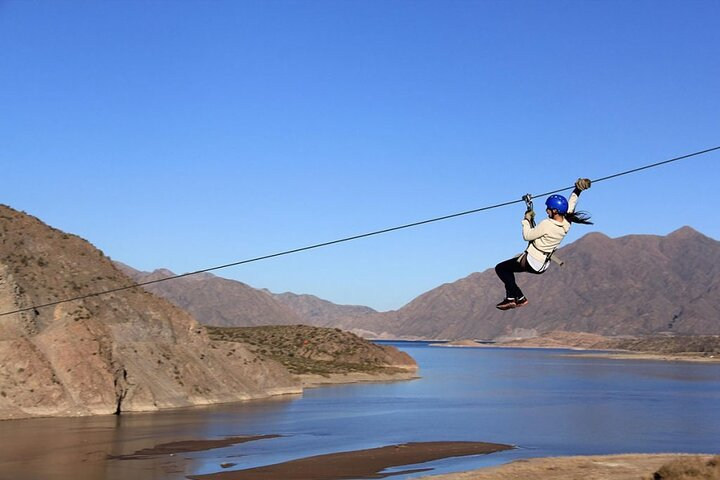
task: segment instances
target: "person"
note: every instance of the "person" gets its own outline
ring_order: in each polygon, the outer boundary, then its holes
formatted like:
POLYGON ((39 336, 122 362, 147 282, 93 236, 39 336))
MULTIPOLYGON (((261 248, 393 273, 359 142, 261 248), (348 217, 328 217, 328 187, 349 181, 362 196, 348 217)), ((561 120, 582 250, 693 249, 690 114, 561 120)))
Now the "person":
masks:
POLYGON ((496 273, 505 286, 506 296, 496 307, 501 310, 506 310, 527 305, 529 301, 518 286, 515 279, 515 273, 525 272, 533 274, 541 274, 546 271, 549 266, 552 255, 567 234, 572 223, 591 224, 590 215, 585 212, 576 212, 575 207, 582 191, 591 187, 591 180, 581 178, 576 181, 574 190, 568 199, 561 195, 550 195, 545 203, 548 218, 542 220, 538 225, 534 226, 534 213, 531 208, 527 210, 522 221, 522 229, 523 239, 529 242, 526 250, 521 254, 496 265, 495 269, 496 273))

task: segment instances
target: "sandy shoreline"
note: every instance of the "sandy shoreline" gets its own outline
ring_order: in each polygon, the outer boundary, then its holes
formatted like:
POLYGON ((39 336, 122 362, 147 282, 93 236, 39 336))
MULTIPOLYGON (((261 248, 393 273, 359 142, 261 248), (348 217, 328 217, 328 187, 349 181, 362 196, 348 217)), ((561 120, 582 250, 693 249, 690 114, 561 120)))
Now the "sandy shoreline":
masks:
POLYGON ((343 373, 325 375, 311 374, 296 375, 296 378, 300 381, 303 388, 313 388, 331 385, 336 385, 362 383, 378 383, 411 380, 420 378, 416 369, 399 372, 374 374, 361 372, 343 373))
POLYGON ((655 454, 623 454, 617 455, 559 457, 549 457, 518 460, 507 464, 466 472, 450 474, 425 476, 419 478, 426 480, 502 480, 533 479, 574 480, 581 479, 604 480, 651 480, 654 473, 663 466, 679 459, 685 459, 700 464, 711 459, 713 455, 655 454))

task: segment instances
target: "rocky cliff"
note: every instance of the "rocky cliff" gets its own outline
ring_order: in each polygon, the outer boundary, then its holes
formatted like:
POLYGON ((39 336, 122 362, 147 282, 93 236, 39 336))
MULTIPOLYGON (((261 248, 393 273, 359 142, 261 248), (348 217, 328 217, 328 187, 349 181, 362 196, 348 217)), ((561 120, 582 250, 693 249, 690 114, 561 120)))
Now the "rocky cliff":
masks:
MULTIPOLYGON (((297 381, 278 363, 253 353, 242 345, 211 341, 202 327, 187 313, 159 297, 137 288, 12 314, 0 316, 0 419, 36 416, 105 414, 232 401, 300 391, 297 381)), ((83 239, 49 227, 37 219, 5 206, 0 206, 0 314, 60 300, 118 288, 134 283, 105 256, 83 239)))

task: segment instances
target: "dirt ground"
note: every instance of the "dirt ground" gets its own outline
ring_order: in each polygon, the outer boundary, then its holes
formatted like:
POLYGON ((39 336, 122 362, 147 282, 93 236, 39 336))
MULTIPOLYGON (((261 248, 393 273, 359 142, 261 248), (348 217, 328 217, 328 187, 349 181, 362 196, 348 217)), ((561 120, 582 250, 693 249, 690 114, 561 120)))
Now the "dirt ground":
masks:
MULTIPOLYGON (((625 454, 623 455, 559 457, 552 457, 521 460, 495 467, 486 468, 474 471, 452 474, 428 476, 420 477, 424 480, 527 480, 533 479, 574 480, 651 480, 654 474, 664 465, 679 458, 691 458, 706 461, 713 456, 706 455, 650 454, 652 455, 625 454)), ((690 477, 675 477, 679 478, 692 478, 690 477)))

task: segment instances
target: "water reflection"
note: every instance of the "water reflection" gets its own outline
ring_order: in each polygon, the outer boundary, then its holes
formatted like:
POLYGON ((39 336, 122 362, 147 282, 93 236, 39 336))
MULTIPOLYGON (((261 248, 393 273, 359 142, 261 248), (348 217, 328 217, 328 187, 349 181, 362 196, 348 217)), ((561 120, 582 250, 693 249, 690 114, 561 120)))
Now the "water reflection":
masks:
POLYGON ((270 417, 280 414, 297 396, 284 396, 268 400, 174 410, 157 413, 132 413, 119 416, 106 416, 27 420, 0 422, 0 478, 73 480, 82 479, 134 480, 182 478, 189 473, 187 456, 183 454, 138 460, 107 460, 108 456, 124 455, 160 444, 182 440, 207 439, 266 432, 254 431, 252 425, 238 426, 238 419, 270 417))

